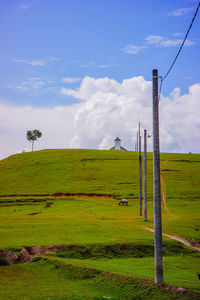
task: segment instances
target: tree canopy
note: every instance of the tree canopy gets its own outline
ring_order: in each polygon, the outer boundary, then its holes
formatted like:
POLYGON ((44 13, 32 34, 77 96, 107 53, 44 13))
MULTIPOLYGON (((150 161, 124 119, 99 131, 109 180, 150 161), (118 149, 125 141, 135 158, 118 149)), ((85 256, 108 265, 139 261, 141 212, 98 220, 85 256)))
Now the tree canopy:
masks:
POLYGON ((27 140, 31 142, 32 144, 32 152, 33 150, 34 142, 39 138, 43 135, 42 134, 39 130, 35 129, 35 130, 30 131, 32 130, 27 131, 26 136, 27 140))

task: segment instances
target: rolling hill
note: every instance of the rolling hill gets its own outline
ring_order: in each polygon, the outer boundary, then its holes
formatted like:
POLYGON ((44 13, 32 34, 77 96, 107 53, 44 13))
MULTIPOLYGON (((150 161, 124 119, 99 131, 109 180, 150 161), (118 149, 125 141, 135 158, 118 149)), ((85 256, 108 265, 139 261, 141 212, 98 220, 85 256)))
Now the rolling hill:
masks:
MULTIPOLYGON (((149 229, 153 229, 153 218, 152 153, 148 153, 148 174, 147 183, 148 205, 148 222, 144 222, 139 214, 138 185, 138 153, 130 152, 95 150, 45 150, 36 152, 17 154, 0 161, 0 232, 2 253, 9 251, 20 257, 22 248, 29 252, 31 257, 35 245, 43 247, 47 267, 43 268, 44 261, 30 262, 24 265, 2 266, 3 274, 2 283, 10 278, 11 274, 20 268, 33 273, 40 269, 44 270, 44 280, 49 272, 57 276, 53 266, 57 264, 63 273, 63 265, 70 266, 74 268, 93 268, 99 272, 95 280, 99 283, 104 278, 101 272, 113 272, 123 276, 143 278, 148 289, 148 280, 153 280, 153 233, 149 229), (129 206, 119 206, 118 202, 123 196, 129 200, 129 206), (46 256, 48 251, 52 252, 46 256)), ((200 239, 199 183, 200 179, 200 155, 190 154, 169 154, 161 153, 161 178, 163 199, 162 208, 163 232, 169 235, 179 237, 188 241, 194 246, 199 247, 200 239)), ((200 271, 199 252, 167 237, 163 237, 164 254, 165 282, 171 285, 178 285, 199 292, 199 284, 196 272, 200 271)), ((161 299, 157 290, 151 290, 155 298, 149 298, 143 294, 134 299, 161 299)), ((176 299, 172 291, 165 295, 166 289, 162 293, 162 299, 176 299)), ((87 294, 87 288, 83 293, 81 280, 77 279, 82 292, 70 296, 87 294)), ((194 295, 186 294, 184 299, 196 299, 194 295)), ((126 299, 133 299, 127 294, 130 288, 128 284, 126 291, 126 299)), ((102 291, 96 291, 91 295, 102 296, 102 291)), ((117 297, 112 292, 114 288, 108 288, 108 294, 117 297)), ((11 296, 14 290, 10 289, 4 296, 11 296)), ((57 296, 64 297, 64 292, 58 292, 57 296)), ((48 294, 40 287, 44 296, 48 294)), ((133 296, 134 290, 128 294, 133 296)))

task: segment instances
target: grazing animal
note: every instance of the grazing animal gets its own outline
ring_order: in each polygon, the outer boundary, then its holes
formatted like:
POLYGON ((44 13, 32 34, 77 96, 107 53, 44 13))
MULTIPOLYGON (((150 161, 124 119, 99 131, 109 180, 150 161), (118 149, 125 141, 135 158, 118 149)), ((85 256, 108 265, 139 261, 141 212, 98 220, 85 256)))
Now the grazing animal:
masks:
POLYGON ((197 272, 197 274, 200 281, 200 273, 197 272))
POLYGON ((128 200, 126 199, 122 199, 119 201, 119 205, 122 205, 120 204, 124 205, 128 205, 128 200))

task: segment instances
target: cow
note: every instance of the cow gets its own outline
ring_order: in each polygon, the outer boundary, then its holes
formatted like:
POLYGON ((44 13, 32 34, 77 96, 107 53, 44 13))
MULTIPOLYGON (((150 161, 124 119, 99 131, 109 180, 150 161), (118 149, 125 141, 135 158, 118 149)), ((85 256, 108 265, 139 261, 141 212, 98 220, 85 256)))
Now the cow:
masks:
POLYGON ((197 275, 200 281, 200 273, 197 272, 197 275))
POLYGON ((121 205, 121 204, 124 205, 128 205, 128 200, 126 199, 121 199, 118 204, 121 205))

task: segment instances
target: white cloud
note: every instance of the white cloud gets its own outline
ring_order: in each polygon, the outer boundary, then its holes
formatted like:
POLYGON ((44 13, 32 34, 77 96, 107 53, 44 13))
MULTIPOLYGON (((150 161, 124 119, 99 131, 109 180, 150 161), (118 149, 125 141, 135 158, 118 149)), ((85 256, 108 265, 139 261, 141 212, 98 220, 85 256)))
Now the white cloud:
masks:
POLYGON ((147 41, 147 44, 153 45, 151 44, 158 44, 165 39, 163 38, 165 37, 158 35, 148 35, 145 39, 146 43, 147 41))
POLYGON ((182 36, 183 34, 180 32, 177 32, 173 33, 173 36, 178 37, 178 36, 182 36))
POLYGON ((34 66, 44 66, 46 63, 47 62, 43 59, 34 60, 18 59, 14 59, 14 61, 19 63, 23 63, 34 66))
POLYGON ((79 68, 89 68, 95 65, 94 62, 90 62, 86 64, 83 64, 79 65, 79 68))
POLYGON ((123 53, 130 54, 137 54, 139 53, 147 47, 145 46, 139 46, 131 44, 128 45, 126 45, 122 50, 125 52, 123 53))
POLYGON ((20 81, 20 82, 16 87, 18 90, 25 91, 32 89, 33 89, 37 90, 42 88, 47 84, 51 84, 54 82, 47 80, 45 80, 39 77, 30 77, 25 80, 20 81))
POLYGON ((34 0, 30 1, 26 3, 20 4, 19 7, 20 10, 24 10, 25 11, 29 9, 38 2, 40 1, 38 0, 34 0))
POLYGON ((111 67, 113 65, 107 64, 103 64, 98 66, 97 67, 97 68, 102 69, 111 67))
POLYGON ((195 9, 191 7, 187 8, 181 8, 171 11, 173 12, 168 13, 168 16, 180 17, 185 15, 189 13, 194 11, 195 9))
POLYGON ((2 140, 2 145, 0 153, 0 159, 5 156, 20 152, 25 149, 31 150, 31 145, 26 139, 26 131, 29 130, 38 129, 44 134, 35 144, 35 150, 51 148, 64 148, 70 145, 69 143, 73 137, 74 132, 73 129, 73 119, 75 111, 75 108, 73 107, 66 106, 50 108, 35 108, 28 106, 22 107, 14 106, 10 105, 3 101, 1 101, 0 104, 1 113, 0 122, 1 123, 0 132, 2 140))
MULTIPOLYGON (((181 39, 170 39, 166 37, 158 35, 148 35, 145 39, 146 43, 149 45, 155 45, 157 47, 167 47, 178 46, 182 44, 183 40, 181 39)), ((191 46, 195 45, 195 42, 190 40, 186 40, 185 42, 185 46, 191 46)), ((177 33, 176 34, 177 36, 177 33)))
MULTIPOLYGON (((125 46, 122 50, 127 54, 137 54, 146 49, 152 46, 161 47, 169 47, 178 46, 182 44, 183 41, 184 40, 176 38, 181 35, 183 35, 180 33, 175 33, 171 36, 175 37, 173 38, 172 39, 161 35, 155 35, 151 34, 147 36, 144 40, 144 45, 138 46, 132 44, 125 46)), ((186 40, 185 42, 185 46, 192 46, 196 44, 195 42, 190 40, 186 40)))
MULTIPOLYGON (((182 44, 183 40, 178 40, 180 39, 173 40, 167 39, 163 41, 160 44, 160 46, 167 47, 174 46, 178 46, 182 44)), ((186 46, 192 46, 196 43, 192 42, 194 41, 186 40, 184 44, 186 46)))
POLYGON ((33 4, 31 3, 29 4, 23 4, 19 5, 19 8, 22 10, 27 10, 32 7, 33 4))
POLYGON ((61 81, 65 83, 70 83, 68 84, 72 83, 75 83, 80 81, 81 79, 82 78, 74 77, 64 77, 66 78, 62 78, 61 81))
MULTIPOLYGON (((182 44, 183 40, 169 40, 171 39, 163 41, 160 44, 160 46, 164 47, 168 47, 179 46, 182 44)), ((187 47, 195 45, 195 42, 188 40, 186 40, 184 45, 187 47)))
MULTIPOLYGON (((0 103, 1 114, 0 117, 0 129, 2 146, 1 151, 1 157, 29 147, 30 150, 30 145, 25 137, 26 131, 32 129, 40 129, 43 133, 43 137, 35 143, 36 149, 49 148, 85 148, 108 149, 112 147, 114 139, 118 133, 122 141, 122 145, 132 151, 136 140, 137 125, 140 120, 142 129, 147 129, 151 134, 152 130, 152 87, 150 81, 146 81, 142 76, 123 80, 121 83, 109 78, 97 78, 85 77, 82 81, 79 89, 64 89, 63 93, 82 100, 81 102, 72 106, 64 106, 49 108, 18 107, 9 105, 4 102, 0 103)), ((200 110, 199 102, 200 94, 200 83, 190 86, 188 94, 180 95, 180 89, 176 88, 167 98, 161 97, 160 106, 160 119, 161 151, 170 152, 200 152, 200 118, 199 120, 200 110)), ((152 139, 148 139, 148 150, 152 150, 152 139)))

